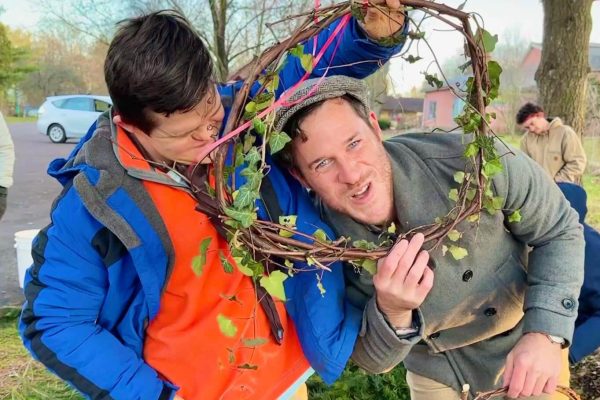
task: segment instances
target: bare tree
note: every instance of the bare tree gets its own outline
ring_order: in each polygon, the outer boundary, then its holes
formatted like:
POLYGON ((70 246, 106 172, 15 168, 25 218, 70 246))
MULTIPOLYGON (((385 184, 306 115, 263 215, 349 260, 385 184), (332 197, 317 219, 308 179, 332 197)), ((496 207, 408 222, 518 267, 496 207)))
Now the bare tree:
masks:
POLYGON ((547 114, 560 117, 577 132, 581 134, 584 128, 584 119, 587 77, 589 70, 589 41, 592 25, 591 9, 593 0, 542 0, 544 11, 544 33, 541 63, 536 73, 536 79, 539 89, 539 100, 547 114))

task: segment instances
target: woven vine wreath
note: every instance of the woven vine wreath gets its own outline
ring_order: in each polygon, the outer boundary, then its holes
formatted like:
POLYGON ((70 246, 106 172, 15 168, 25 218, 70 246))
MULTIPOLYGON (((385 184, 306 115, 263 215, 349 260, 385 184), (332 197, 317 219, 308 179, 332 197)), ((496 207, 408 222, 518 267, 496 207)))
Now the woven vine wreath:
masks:
MULTIPOLYGON (((337 261, 347 261, 372 273, 376 272, 376 260, 386 255, 394 242, 388 239, 380 243, 353 241, 343 237, 332 241, 321 229, 308 233, 296 231, 296 215, 281 216, 277 222, 258 220, 255 202, 259 198, 262 180, 268 172, 267 153, 273 154, 283 149, 290 139, 286 133, 273 130, 275 110, 294 90, 287 90, 277 101, 274 94, 279 84, 278 72, 285 57, 297 57, 306 72, 298 85, 307 78, 327 47, 332 44, 348 22, 351 15, 362 21, 367 7, 376 7, 393 19, 387 8, 362 0, 341 3, 292 16, 269 25, 304 18, 291 36, 265 51, 251 63, 243 67, 234 78, 244 80, 244 84, 235 97, 224 133, 202 156, 213 158, 214 187, 203 182, 194 182, 193 171, 182 178, 188 181, 198 202, 197 209, 210 216, 218 230, 227 236, 235 267, 221 254, 221 261, 226 273, 236 267, 244 274, 251 277, 272 296, 285 300, 283 281, 296 272, 316 271, 317 285, 324 295, 320 274, 330 270, 329 265, 337 261), (300 43, 314 36, 337 19, 342 19, 318 55, 306 54, 300 43), (234 171, 239 168, 246 182, 236 186, 234 171), (249 98, 250 88, 258 81, 261 88, 253 99, 249 98), (294 261, 304 262, 308 267, 299 270, 294 261), (234 155, 232 165, 225 163, 229 153, 234 155)), ((470 161, 465 171, 456 171, 454 178, 458 186, 447 195, 457 204, 447 215, 437 216, 435 224, 419 227, 407 232, 397 232, 393 223, 386 231, 397 240, 408 238, 418 232, 423 233, 430 250, 440 246, 457 260, 466 257, 467 250, 451 244, 447 247, 441 243, 446 238, 453 243, 461 236, 455 227, 464 220, 477 224, 481 210, 492 213, 500 211, 504 199, 495 197, 491 189, 491 178, 504 170, 494 143, 497 138, 488 126, 495 115, 486 112, 486 108, 498 95, 501 67, 486 56, 494 50, 497 38, 483 29, 472 14, 427 0, 400 0, 406 11, 420 10, 429 17, 436 18, 462 34, 469 61, 460 68, 465 72, 469 67, 473 75, 466 81, 466 89, 453 87, 441 72, 443 81, 434 74, 425 73, 425 80, 437 89, 446 84, 465 104, 462 113, 455 118, 458 128, 474 139, 466 145, 464 157, 470 161), (474 33, 471 27, 471 22, 477 28, 474 33)), ((419 24, 405 14, 405 22, 410 24, 407 49, 401 55, 409 64, 418 61, 421 57, 405 56, 413 43, 423 40, 431 51, 419 24)), ((200 243, 200 254, 194 258, 192 268, 196 271, 202 270, 210 238, 200 243)), ((504 396, 506 388, 479 394, 475 400, 485 400, 504 396)), ((558 387, 557 391, 574 400, 579 400, 578 394, 568 388, 558 387)), ((509 222, 518 222, 521 218, 519 210, 510 210, 509 222)), ((468 397, 468 388, 462 395, 468 397)))

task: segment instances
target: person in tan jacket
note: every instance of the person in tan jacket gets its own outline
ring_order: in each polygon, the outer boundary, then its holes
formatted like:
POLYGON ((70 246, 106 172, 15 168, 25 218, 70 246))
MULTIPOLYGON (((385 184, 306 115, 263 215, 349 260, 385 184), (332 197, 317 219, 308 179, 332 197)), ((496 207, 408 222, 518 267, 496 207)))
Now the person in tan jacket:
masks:
POLYGON ((567 182, 580 184, 587 162, 585 153, 580 138, 572 128, 564 124, 560 118, 547 119, 542 108, 532 103, 527 103, 517 112, 516 123, 526 131, 521 143, 521 150, 538 163, 552 178, 556 182, 567 182))

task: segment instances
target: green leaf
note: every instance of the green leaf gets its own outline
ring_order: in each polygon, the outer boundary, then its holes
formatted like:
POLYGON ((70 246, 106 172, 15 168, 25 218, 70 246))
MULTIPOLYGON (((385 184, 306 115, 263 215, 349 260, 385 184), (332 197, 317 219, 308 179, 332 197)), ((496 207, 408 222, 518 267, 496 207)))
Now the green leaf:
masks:
POLYGON ((256 111, 259 112, 267 108, 272 104, 274 99, 274 95, 268 92, 264 92, 260 94, 253 100, 256 102, 256 111))
POLYGON ((419 40, 425 38, 425 32, 421 32, 409 31, 408 34, 409 38, 413 39, 414 40, 419 40))
POLYGON ((282 225, 289 227, 294 228, 296 227, 297 215, 288 215, 284 216, 279 216, 279 224, 282 225))
POLYGON ((516 210, 512 213, 509 215, 508 220, 509 223, 517 223, 521 221, 522 217, 520 211, 520 209, 519 209, 517 210, 516 210))
POLYGON ((253 125, 253 129, 260 135, 263 136, 266 132, 267 127, 265 123, 259 118, 255 117, 252 121, 253 125))
POLYGON ((454 242, 455 242, 460 239, 460 238, 462 235, 459 231, 455 230, 451 230, 448 234, 448 239, 454 242))
POLYGON ((505 198, 497 196, 499 197, 493 197, 492 202, 492 206, 497 210, 501 210, 504 204, 504 199, 505 198))
POLYGON ((429 85, 438 89, 443 87, 444 83, 437 76, 437 74, 433 74, 433 75, 425 73, 425 79, 429 85))
POLYGON ((352 243, 353 247, 369 251, 377 249, 378 247, 375 243, 364 240, 357 240, 352 243))
POLYGON ((283 283, 288 277, 287 275, 280 271, 277 270, 272 272, 267 276, 263 276, 260 280, 260 284, 270 295, 283 301, 286 300, 284 287, 283 283))
POLYGON ((466 195, 466 197, 468 201, 472 201, 475 197, 477 193, 477 190, 475 189, 468 189, 466 195))
POLYGON ((464 248, 452 245, 448 248, 448 250, 451 254, 455 260, 460 260, 467 256, 468 255, 468 251, 464 248))
POLYGON ((317 229, 313 234, 312 236, 314 237, 321 242, 322 242, 326 243, 328 240, 327 236, 324 230, 320 229, 317 229))
POLYGON ((317 287, 319 291, 321 296, 324 297, 326 290, 323 285, 321 276, 318 272, 316 275, 317 277, 317 287))
POLYGON ((232 320, 221 314, 217 314, 217 320, 221 333, 226 336, 228 337, 232 337, 236 334, 238 329, 236 325, 234 324, 232 320))
POLYGON ((283 132, 273 132, 269 139, 269 144, 272 155, 278 152, 284 148, 286 144, 290 142, 291 138, 287 134, 283 132))
POLYGON ((245 177, 247 179, 246 184, 254 190, 258 190, 262 181, 264 175, 261 171, 257 170, 254 166, 249 166, 241 171, 240 175, 245 177))
POLYGON ((463 9, 467 2, 467 0, 466 0, 458 6, 457 9, 459 11, 463 10, 463 9))
POLYGON ((465 173, 461 171, 459 171, 455 173, 453 177, 455 182, 461 184, 463 183, 465 177, 465 173))
POLYGON ((473 223, 479 221, 480 215, 479 213, 474 213, 476 214, 473 214, 468 217, 467 216, 467 221, 473 223))
POLYGON ((248 163, 253 164, 254 164, 258 163, 261 159, 261 155, 258 150, 257 147, 253 146, 248 152, 245 157, 245 159, 248 163))
POLYGON ((236 168, 243 164, 245 158, 243 149, 243 145, 241 143, 237 143, 235 146, 235 162, 234 164, 235 168, 236 168))
POLYGON ((242 226, 242 227, 246 228, 250 227, 257 218, 256 212, 252 211, 248 211, 238 210, 231 208, 225 207, 224 211, 226 215, 239 222, 242 226))
POLYGON ((256 140, 256 136, 255 136, 251 134, 246 134, 244 138, 243 151, 244 153, 248 153, 254 144, 256 140))
POLYGON ((198 276, 202 274, 203 270, 206 260, 207 251, 213 238, 209 237, 203 240, 200 245, 199 250, 199 255, 194 257, 192 260, 192 268, 195 274, 198 276))
POLYGON ((502 172, 503 168, 503 165, 499 158, 497 158, 484 162, 483 169, 483 171, 486 177, 490 178, 496 175, 501 172, 502 172))
POLYGON ((294 265, 290 260, 286 259, 285 258, 284 263, 285 267, 290 268, 288 269, 293 269, 294 265))
POLYGON ((458 190, 456 189, 451 189, 448 196, 450 200, 457 201, 458 201, 458 190))
POLYGON ((492 35, 487 31, 483 29, 479 29, 478 34, 481 35, 483 47, 486 53, 490 53, 493 52, 498 41, 498 35, 492 35))
POLYGON ((242 339, 242 342, 244 346, 249 347, 258 347, 267 343, 268 342, 266 338, 258 337, 254 338, 250 338, 252 339, 246 338, 242 339))
POLYGON ((279 229, 278 234, 280 236, 285 238, 289 238, 295 235, 294 234, 294 233, 285 229, 279 229))
POLYGON ((397 230, 396 226, 394 222, 392 222, 387 229, 387 232, 391 234, 396 234, 397 230))
POLYGON ((488 102, 494 99, 498 96, 500 85, 500 76, 502 72, 501 67, 496 61, 490 60, 487 65, 488 74, 491 86, 488 95, 488 102))
POLYGON ((233 273, 234 269, 233 265, 229 262, 226 256, 220 251, 220 253, 219 254, 221 263, 225 272, 229 274, 233 273))
POLYGON ((238 191, 237 195, 234 200, 234 208, 239 209, 245 208, 253 204, 254 204, 255 200, 259 198, 258 192, 254 190, 248 184, 244 184, 238 191))
POLYGON ((272 75, 271 80, 267 85, 267 91, 268 89, 271 93, 275 93, 279 85, 280 79, 278 75, 272 75))
POLYGON ((377 262, 374 260, 368 259, 364 259, 361 263, 361 267, 371 274, 371 275, 375 275, 377 272, 377 262))
POLYGON ((298 44, 298 45, 291 49, 289 51, 290 54, 299 58, 304 54, 304 47, 302 44, 298 44))
POLYGON ((403 57, 405 61, 406 61, 412 64, 422 59, 422 58, 423 57, 410 55, 406 57, 403 57))
POLYGON ((302 66, 305 71, 309 73, 312 72, 313 66, 313 59, 312 55, 308 54, 304 54, 300 57, 300 61, 302 66))
POLYGON ((256 113, 257 109, 257 104, 253 101, 251 101, 247 103, 245 107, 245 111, 249 113, 256 113))
POLYGON ((467 145, 466 149, 464 154, 467 158, 475 156, 479 151, 479 146, 477 143, 473 142, 467 145))

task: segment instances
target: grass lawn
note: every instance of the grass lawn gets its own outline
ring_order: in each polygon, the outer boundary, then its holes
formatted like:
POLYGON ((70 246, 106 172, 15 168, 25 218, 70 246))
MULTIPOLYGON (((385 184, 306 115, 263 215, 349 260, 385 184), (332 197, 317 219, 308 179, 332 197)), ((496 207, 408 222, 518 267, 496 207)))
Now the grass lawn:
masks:
MULTIPOLYGON (((43 399, 64 400, 83 399, 77 393, 70 389, 57 378, 47 372, 42 365, 32 360, 22 345, 16 329, 18 310, 0 310, 0 399, 39 400, 43 399)), ((402 368, 397 368, 393 373, 377 376, 370 376, 351 365, 346 370, 342 378, 330 387, 326 387, 319 378, 315 377, 309 380, 310 400, 355 399, 357 393, 368 393, 374 399, 394 399, 403 400, 409 398, 402 368)), ((587 173, 584 177, 584 185, 588 193, 588 223, 600 229, 600 176, 593 176, 587 173)), ((586 141, 586 150, 590 159, 594 158, 600 163, 600 142, 586 141)), ((518 146, 519 137, 504 137, 509 144, 518 146)))
POLYGON ((19 117, 9 116, 5 116, 5 121, 6 119, 7 124, 21 123, 26 122, 35 122, 37 121, 37 117, 19 117))

